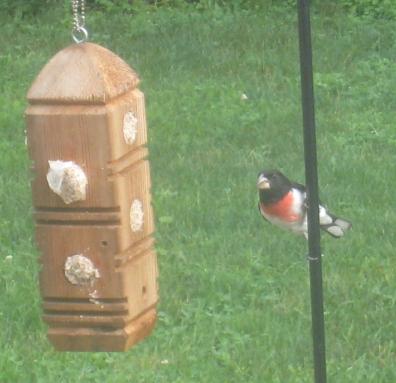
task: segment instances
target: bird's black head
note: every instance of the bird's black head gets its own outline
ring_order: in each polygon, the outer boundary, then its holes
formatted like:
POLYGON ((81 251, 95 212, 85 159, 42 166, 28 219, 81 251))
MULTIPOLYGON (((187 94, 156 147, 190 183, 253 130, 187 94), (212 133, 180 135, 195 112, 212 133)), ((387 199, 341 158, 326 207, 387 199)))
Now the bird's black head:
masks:
POLYGON ((290 191, 292 185, 288 178, 280 172, 276 170, 264 170, 259 173, 257 181, 257 187, 259 191, 260 201, 263 203, 274 203, 278 201, 290 191))

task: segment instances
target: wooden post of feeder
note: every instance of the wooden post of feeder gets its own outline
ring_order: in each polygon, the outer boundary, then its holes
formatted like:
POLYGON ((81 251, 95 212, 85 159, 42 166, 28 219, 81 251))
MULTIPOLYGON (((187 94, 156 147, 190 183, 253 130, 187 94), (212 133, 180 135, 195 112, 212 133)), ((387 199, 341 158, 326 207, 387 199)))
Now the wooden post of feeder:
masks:
POLYGON ((153 244, 153 218, 150 197, 150 175, 146 144, 147 138, 144 99, 142 92, 137 89, 138 77, 126 63, 107 49, 90 43, 72 45, 56 54, 43 69, 34 82, 28 94, 29 106, 26 112, 28 143, 34 175, 32 187, 37 244, 42 254, 41 261, 40 285, 44 311, 43 318, 49 325, 48 336, 57 350, 74 351, 124 351, 151 332, 155 322, 157 299, 157 264, 153 244))

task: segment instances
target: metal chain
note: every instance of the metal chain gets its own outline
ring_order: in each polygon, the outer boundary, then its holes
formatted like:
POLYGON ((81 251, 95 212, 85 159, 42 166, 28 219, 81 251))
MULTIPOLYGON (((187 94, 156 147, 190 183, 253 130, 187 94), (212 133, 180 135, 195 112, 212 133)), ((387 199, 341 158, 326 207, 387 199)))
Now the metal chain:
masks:
POLYGON ((72 0, 73 23, 72 34, 73 39, 77 44, 87 41, 88 37, 88 32, 85 26, 85 0, 72 0))

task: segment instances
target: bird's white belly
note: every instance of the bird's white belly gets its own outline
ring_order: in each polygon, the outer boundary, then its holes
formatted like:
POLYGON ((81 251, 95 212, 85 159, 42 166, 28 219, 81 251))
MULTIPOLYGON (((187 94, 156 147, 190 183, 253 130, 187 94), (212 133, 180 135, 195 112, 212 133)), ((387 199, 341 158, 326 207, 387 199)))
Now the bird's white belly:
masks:
POLYGON ((262 211, 263 216, 270 222, 275 225, 281 228, 289 230, 297 234, 303 234, 307 232, 307 218, 305 214, 303 221, 286 221, 265 213, 266 212, 262 211))

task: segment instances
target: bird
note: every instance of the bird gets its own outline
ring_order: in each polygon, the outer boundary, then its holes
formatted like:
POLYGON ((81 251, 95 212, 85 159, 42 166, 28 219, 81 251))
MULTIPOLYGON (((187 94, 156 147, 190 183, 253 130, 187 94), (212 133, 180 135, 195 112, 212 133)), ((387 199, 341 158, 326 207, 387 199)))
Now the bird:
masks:
MULTIPOLYGON (((277 226, 303 236, 308 240, 307 210, 308 208, 306 187, 299 183, 290 181, 284 174, 277 170, 263 170, 258 174, 257 185, 259 196, 259 200, 258 207, 261 214, 266 220, 277 226)), ((320 202, 319 205, 319 216, 320 228, 335 238, 341 238, 352 226, 351 222, 345 219, 338 217, 332 213, 320 202)))

